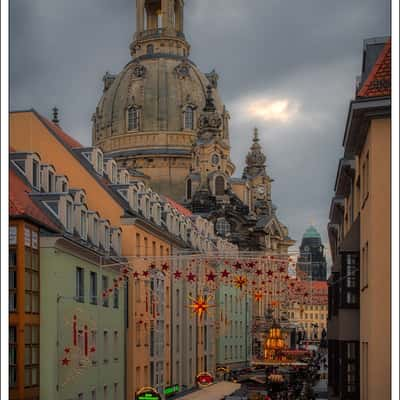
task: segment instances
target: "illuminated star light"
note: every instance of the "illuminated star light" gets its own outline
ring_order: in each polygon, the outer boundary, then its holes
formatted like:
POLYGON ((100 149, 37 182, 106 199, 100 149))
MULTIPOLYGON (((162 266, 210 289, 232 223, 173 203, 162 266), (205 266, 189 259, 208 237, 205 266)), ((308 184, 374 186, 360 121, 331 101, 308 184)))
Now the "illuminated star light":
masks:
POLYGON ((243 289, 243 288, 247 283, 247 279, 243 276, 237 276, 236 278, 235 276, 234 283, 235 287, 240 288, 238 289, 243 289))
POLYGON ((259 302, 261 301, 263 297, 263 293, 261 292, 256 292, 254 295, 254 299, 259 302))
POLYGON ((197 314, 197 316, 201 319, 203 314, 207 312, 208 308, 212 307, 216 307, 213 305, 208 304, 210 297, 209 295, 207 298, 200 296, 196 299, 191 297, 188 297, 192 300, 192 304, 189 305, 190 308, 192 308, 193 313, 197 314))

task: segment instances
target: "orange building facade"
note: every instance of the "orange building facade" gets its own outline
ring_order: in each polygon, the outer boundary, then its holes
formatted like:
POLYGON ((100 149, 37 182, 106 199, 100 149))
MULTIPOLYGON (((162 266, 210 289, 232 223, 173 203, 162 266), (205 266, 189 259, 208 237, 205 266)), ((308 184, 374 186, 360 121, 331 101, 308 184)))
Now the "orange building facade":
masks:
POLYGON ((40 396, 40 361, 39 357, 40 349, 39 333, 40 329, 40 231, 41 226, 51 231, 57 231, 57 229, 41 210, 32 202, 27 194, 29 188, 18 180, 14 172, 10 171, 10 188, 9 211, 10 221, 9 230, 9 377, 10 399, 25 399, 38 400, 40 396))
MULTIPOLYGON (((86 148, 62 131, 58 125, 37 114, 34 110, 10 113, 10 144, 17 152, 36 152, 40 154, 42 162, 53 165, 58 174, 68 176, 68 185, 72 188, 84 188, 88 208, 97 210, 113 226, 121 226, 121 255, 140 275, 146 272, 151 261, 161 263, 173 254, 171 248, 186 252, 190 249, 202 252, 215 247, 220 241, 204 233, 195 226, 191 216, 187 215, 171 201, 154 192, 128 170, 119 168, 113 159, 103 155, 100 149, 93 147, 86 148)), ((168 386, 177 382, 171 382, 173 352, 171 348, 172 322, 171 309, 171 280, 159 275, 159 277, 135 280, 130 278, 128 285, 128 307, 126 338, 126 399, 132 399, 140 388, 153 385, 161 392, 168 386), (161 300, 155 306, 152 297, 155 292, 161 300), (158 343, 158 351, 153 347, 158 343)), ((204 358, 203 352, 199 350, 197 357, 204 358)), ((204 344, 202 338, 199 334, 200 344, 204 344)), ((187 382, 195 382, 189 376, 187 382)), ((210 343, 209 351, 214 347, 210 343)), ((197 372, 203 365, 198 365, 197 372)))

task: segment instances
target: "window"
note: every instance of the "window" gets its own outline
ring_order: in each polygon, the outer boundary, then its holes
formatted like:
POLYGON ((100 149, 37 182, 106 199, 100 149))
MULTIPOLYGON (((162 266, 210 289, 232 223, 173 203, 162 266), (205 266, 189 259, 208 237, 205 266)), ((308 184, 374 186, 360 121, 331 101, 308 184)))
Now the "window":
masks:
POLYGON ((176 316, 179 316, 180 314, 180 290, 178 289, 176 289, 176 316))
POLYGON ((108 332, 109 331, 105 330, 103 332, 103 339, 104 351, 103 355, 104 359, 104 363, 107 363, 109 359, 109 337, 108 332))
POLYGON ((358 342, 347 342, 346 345, 346 389, 347 393, 356 393, 358 384, 357 371, 357 353, 358 342))
POLYGON ((95 305, 96 303, 97 305, 97 290, 98 292, 97 285, 97 273, 91 271, 90 274, 90 303, 95 305))
POLYGON ((15 326, 9 326, 9 385, 12 389, 12 387, 16 387, 17 381, 17 327, 15 326))
POLYGON ((25 367, 24 370, 24 386, 27 387, 39 386, 39 326, 33 325, 25 325, 24 330, 25 343, 24 362, 25 367))
POLYGON ((106 385, 104 385, 103 391, 104 393, 103 398, 104 400, 108 400, 108 386, 106 385))
POLYGON ((362 264, 361 285, 361 289, 362 291, 368 287, 368 274, 369 264, 368 266, 369 260, 369 246, 367 241, 365 245, 362 250, 362 264))
POLYGON ((49 192, 53 192, 54 190, 54 175, 50 170, 48 173, 48 190, 49 192))
MULTIPOLYGON (((91 333, 91 339, 90 344, 91 342, 91 347, 95 348, 96 350, 97 346, 97 332, 96 330, 92 330, 91 333)), ((92 356, 92 363, 95 364, 96 364, 96 356, 97 352, 94 352, 92 356)))
POLYGON ((114 400, 118 400, 118 383, 114 383, 114 400))
POLYGON ((96 400, 96 391, 94 388, 91 392, 91 400, 96 400))
POLYGON ((359 263, 359 258, 357 253, 348 253, 343 255, 343 262, 344 264, 342 268, 343 281, 342 282, 342 304, 351 305, 357 305, 359 302, 359 275, 358 271, 359 263))
POLYGON ((187 199, 191 199, 192 197, 192 180, 190 179, 188 179, 186 183, 186 187, 187 199))
MULTIPOLYGON (((119 289, 118 287, 114 287, 113 298, 113 307, 114 309, 118 309, 119 307, 119 289)), ((114 281, 115 285, 117 282, 115 279, 114 281)))
POLYGON ((10 248, 9 251, 9 312, 16 312, 17 308, 17 254, 15 248, 10 248))
POLYGON ((191 106, 187 106, 185 109, 184 114, 184 129, 193 130, 194 128, 194 111, 192 107, 191 106))
POLYGON ((84 272, 83 268, 77 267, 76 270, 76 301, 80 302, 84 302, 84 272))
POLYGON ((136 346, 141 346, 141 326, 140 322, 136 322, 136 346))
POLYGON ((39 164, 36 160, 32 160, 32 183, 33 187, 37 188, 38 187, 39 179, 39 175, 38 177, 39 171, 39 164))
POLYGON ((144 255, 147 256, 148 256, 148 240, 146 236, 144 239, 144 255))
POLYGON ((215 195, 218 196, 223 196, 225 193, 225 181, 223 177, 221 176, 217 176, 215 180, 215 195))
POLYGON ((114 359, 116 362, 119 358, 119 335, 118 331, 114 331, 113 342, 113 349, 114 359))
POLYGON ((128 131, 138 130, 139 128, 139 111, 138 109, 134 107, 130 107, 128 110, 128 131))
POLYGON ((84 397, 83 393, 79 393, 78 396, 78 400, 83 400, 84 398, 84 397))
POLYGON ((140 256, 141 255, 140 248, 140 234, 137 233, 136 236, 136 256, 140 256))
POLYGON ((104 307, 108 307, 109 305, 108 286, 108 277, 103 275, 102 278, 102 284, 103 300, 102 304, 104 307))
POLYGON ((85 211, 81 211, 80 216, 80 228, 81 236, 85 241, 87 237, 87 217, 85 211))
POLYGON ((25 246, 25 313, 39 313, 39 255, 37 251, 30 247, 25 246))
POLYGON ((108 226, 105 226, 104 235, 104 249, 108 251, 109 250, 110 240, 110 230, 108 226))
POLYGON ((98 152, 97 151, 96 164, 97 172, 100 174, 102 174, 103 170, 103 157, 102 153, 98 152))
POLYGON ((93 220, 93 241, 96 246, 98 245, 98 224, 99 226, 98 220, 99 219, 95 218, 93 220))
POLYGON ((66 204, 66 228, 70 233, 72 230, 72 203, 69 201, 67 201, 66 204))
POLYGON ((154 52, 154 46, 152 44, 148 44, 150 45, 147 45, 147 53, 148 55, 152 55, 154 52))

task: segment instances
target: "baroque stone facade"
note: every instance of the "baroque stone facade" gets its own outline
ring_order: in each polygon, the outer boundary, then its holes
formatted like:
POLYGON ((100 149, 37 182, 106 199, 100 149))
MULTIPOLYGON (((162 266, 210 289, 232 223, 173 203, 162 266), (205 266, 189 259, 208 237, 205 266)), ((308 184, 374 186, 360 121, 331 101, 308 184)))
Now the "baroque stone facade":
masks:
POLYGON ((230 159, 229 114, 218 93, 218 75, 214 70, 204 75, 189 58, 190 48, 183 32, 183 0, 136 0, 136 30, 130 48, 132 59, 118 75, 106 74, 103 79, 104 90, 93 117, 92 142, 118 162, 119 167, 134 169, 145 175, 153 189, 183 204, 196 214, 200 214, 215 223, 217 234, 227 238, 244 250, 272 251, 285 253, 294 242, 288 237, 287 228, 277 219, 271 199, 271 178, 266 174, 265 164, 266 158, 262 151, 256 130, 251 149, 246 160, 247 165, 241 179, 233 178, 235 167, 230 159))

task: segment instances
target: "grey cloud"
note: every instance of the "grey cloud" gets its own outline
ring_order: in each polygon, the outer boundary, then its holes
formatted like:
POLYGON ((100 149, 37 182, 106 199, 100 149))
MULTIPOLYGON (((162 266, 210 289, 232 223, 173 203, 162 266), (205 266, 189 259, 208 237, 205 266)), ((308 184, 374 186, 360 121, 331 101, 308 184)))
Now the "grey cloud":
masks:
MULTIPOLYGON (((339 0, 335 1, 307 0, 186 0, 185 32, 192 46, 191 58, 205 71, 215 68, 220 76, 220 94, 232 114, 231 125, 232 157, 237 166, 237 175, 241 174, 246 150, 250 146, 253 127, 259 125, 263 145, 267 154, 269 174, 276 179, 273 185, 273 201, 278 207, 278 214, 289 229, 292 237, 299 240, 308 224, 313 220, 327 243, 326 223, 341 144, 348 103, 354 92, 354 82, 361 69, 362 41, 368 37, 390 34, 390 0, 339 0), (245 99, 259 96, 292 99, 299 103, 299 113, 293 121, 285 124, 248 117, 242 106, 245 99)), ((129 45, 135 28, 134 0, 85 0, 80 2, 63 0, 13 0, 10 4, 11 109, 35 108, 46 116, 54 105, 60 107, 61 126, 84 144, 89 144, 91 139, 90 119, 101 93, 101 78, 106 70, 117 72, 129 61, 129 45)))

